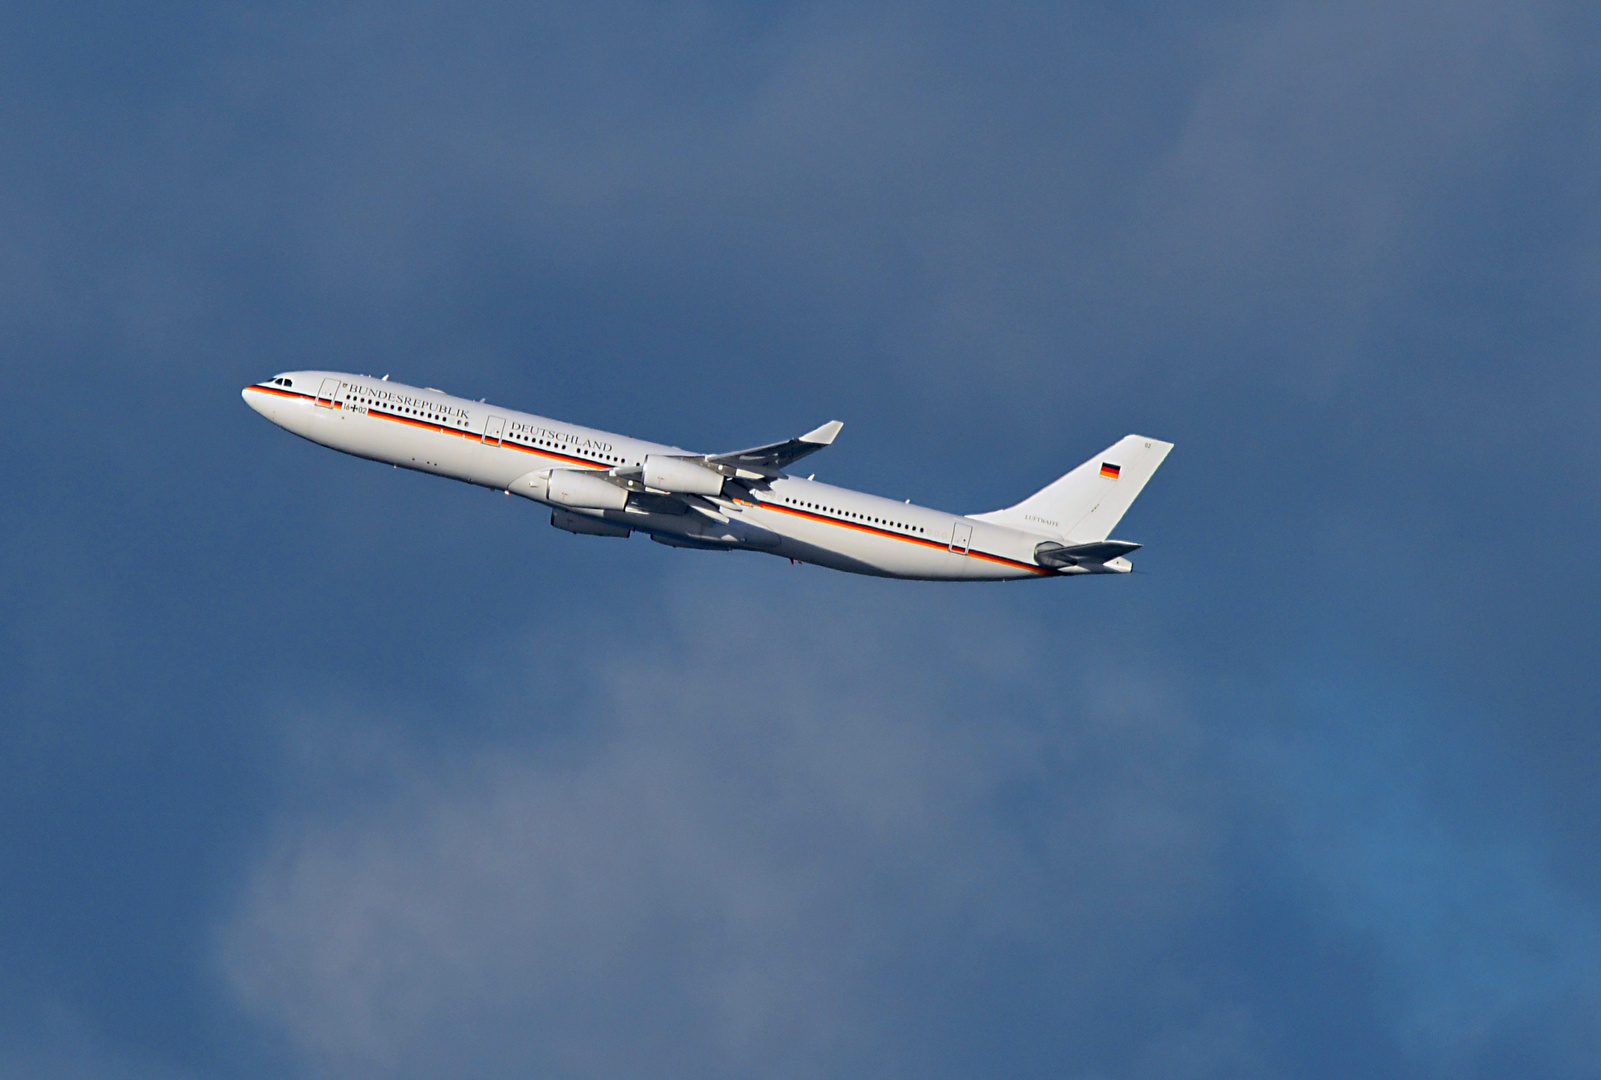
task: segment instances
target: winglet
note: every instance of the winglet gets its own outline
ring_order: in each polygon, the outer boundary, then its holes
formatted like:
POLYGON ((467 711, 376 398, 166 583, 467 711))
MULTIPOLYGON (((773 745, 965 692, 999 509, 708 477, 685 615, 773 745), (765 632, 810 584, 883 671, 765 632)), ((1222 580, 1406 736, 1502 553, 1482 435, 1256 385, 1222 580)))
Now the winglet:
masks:
POLYGON ((842 429, 843 425, 841 421, 833 420, 799 437, 799 441, 826 446, 831 444, 842 429))

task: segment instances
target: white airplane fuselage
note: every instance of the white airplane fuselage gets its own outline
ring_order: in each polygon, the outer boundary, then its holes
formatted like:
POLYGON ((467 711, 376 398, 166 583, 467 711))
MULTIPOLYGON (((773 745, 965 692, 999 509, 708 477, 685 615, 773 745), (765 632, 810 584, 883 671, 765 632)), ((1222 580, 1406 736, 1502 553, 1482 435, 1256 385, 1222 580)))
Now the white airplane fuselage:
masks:
POLYGON ((349 454, 528 497, 553 508, 552 523, 573 532, 620 536, 639 530, 668 545, 716 549, 753 550, 845 571, 898 578, 949 580, 995 580, 1127 571, 1128 563, 1118 557, 1090 567, 1042 565, 1035 557, 1041 543, 1057 537, 902 502, 783 474, 728 482, 722 491, 684 501, 645 489, 627 494, 623 507, 601 509, 561 502, 561 480, 583 471, 603 477, 641 466, 649 455, 681 458, 696 456, 684 450, 373 377, 328 371, 296 371, 245 388, 241 394, 249 406, 275 424, 308 440, 349 454))

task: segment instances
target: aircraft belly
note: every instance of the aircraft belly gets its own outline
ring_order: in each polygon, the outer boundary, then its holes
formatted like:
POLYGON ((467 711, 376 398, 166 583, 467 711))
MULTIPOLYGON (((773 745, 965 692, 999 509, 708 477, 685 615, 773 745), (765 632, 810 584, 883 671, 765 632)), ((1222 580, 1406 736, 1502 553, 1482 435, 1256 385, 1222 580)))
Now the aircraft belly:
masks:
POLYGON ((446 437, 417 429, 379 417, 365 416, 353 413, 349 418, 353 439, 377 452, 369 455, 402 467, 437 473, 447 473, 446 463, 451 457, 449 450, 445 445, 446 437))

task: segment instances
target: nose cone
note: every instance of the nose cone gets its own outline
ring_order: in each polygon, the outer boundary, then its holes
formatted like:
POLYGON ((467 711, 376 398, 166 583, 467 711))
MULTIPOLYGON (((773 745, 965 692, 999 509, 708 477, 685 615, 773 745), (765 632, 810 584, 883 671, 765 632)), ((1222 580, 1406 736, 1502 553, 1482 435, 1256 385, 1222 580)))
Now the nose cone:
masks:
POLYGON ((279 399, 275 394, 261 386, 248 386, 239 392, 240 397, 245 398, 245 404, 257 411, 275 424, 279 421, 277 406, 279 399))

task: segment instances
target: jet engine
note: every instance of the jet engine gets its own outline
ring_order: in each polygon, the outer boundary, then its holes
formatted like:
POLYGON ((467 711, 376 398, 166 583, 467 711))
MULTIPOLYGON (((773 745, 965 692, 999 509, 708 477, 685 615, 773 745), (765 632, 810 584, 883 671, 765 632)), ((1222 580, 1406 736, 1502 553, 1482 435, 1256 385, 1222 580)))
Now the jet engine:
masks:
POLYGON ((588 472, 566 469, 559 469, 552 472, 548 482, 548 500, 563 506, 582 509, 621 510, 627 505, 628 493, 626 489, 588 472))
POLYGON ((659 455, 646 455, 643 465, 643 480, 647 487, 678 494, 719 495, 722 490, 724 479, 721 474, 690 459, 659 455))
POLYGON ((557 508, 552 508, 551 525, 557 528, 577 534, 625 538, 631 534, 631 530, 626 526, 583 514, 557 508))

